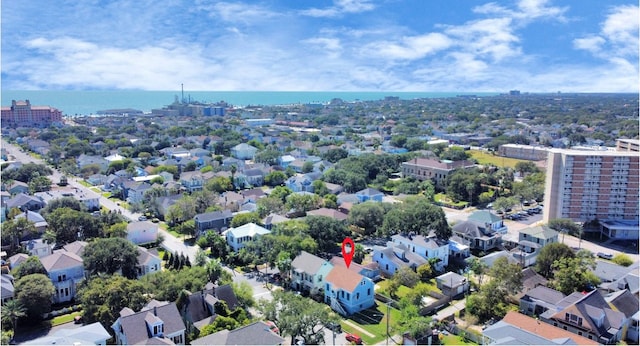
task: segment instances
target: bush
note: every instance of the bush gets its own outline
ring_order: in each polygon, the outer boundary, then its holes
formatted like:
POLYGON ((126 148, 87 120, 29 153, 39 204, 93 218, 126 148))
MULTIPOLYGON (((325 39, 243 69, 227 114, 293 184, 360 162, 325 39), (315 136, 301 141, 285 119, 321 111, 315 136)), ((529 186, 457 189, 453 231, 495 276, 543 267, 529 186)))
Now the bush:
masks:
POLYGON ((630 257, 623 253, 619 253, 613 257, 611 261, 619 265, 627 267, 634 263, 633 262, 633 261, 630 257))

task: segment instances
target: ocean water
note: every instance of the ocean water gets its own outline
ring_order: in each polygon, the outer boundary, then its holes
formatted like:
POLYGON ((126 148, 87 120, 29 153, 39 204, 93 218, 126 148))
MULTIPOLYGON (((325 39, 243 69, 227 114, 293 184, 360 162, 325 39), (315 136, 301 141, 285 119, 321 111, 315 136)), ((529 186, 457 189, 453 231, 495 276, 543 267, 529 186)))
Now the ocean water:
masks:
MULTIPOLYGON (((46 90, 33 90, 25 91, 1 90, 0 95, 1 106, 10 106, 12 100, 30 100, 32 105, 49 106, 54 107, 62 111, 63 115, 76 116, 96 114, 100 110, 112 109, 131 108, 147 112, 157 108, 161 108, 174 102, 175 97, 181 98, 181 91, 150 91, 128 90, 100 91, 46 90)), ((335 98, 339 98, 345 101, 369 101, 380 100, 387 96, 395 96, 401 99, 431 98, 454 97, 461 94, 465 95, 492 96, 498 93, 425 92, 314 92, 224 91, 184 91, 185 100, 197 101, 205 103, 223 101, 238 107, 253 105, 273 105, 319 103, 328 102, 335 98)))

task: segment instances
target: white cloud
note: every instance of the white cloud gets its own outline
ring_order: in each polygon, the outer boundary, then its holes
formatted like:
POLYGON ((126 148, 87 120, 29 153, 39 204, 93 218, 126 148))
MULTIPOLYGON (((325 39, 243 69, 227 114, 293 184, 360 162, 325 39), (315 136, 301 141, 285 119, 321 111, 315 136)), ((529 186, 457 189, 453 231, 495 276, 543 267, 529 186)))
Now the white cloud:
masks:
POLYGON ((574 48, 589 51, 597 57, 608 60, 620 58, 629 58, 637 60, 639 47, 640 11, 638 6, 618 6, 611 9, 603 23, 601 23, 601 31, 597 34, 591 34, 584 37, 573 40, 574 48))
POLYGON ((373 10, 376 6, 369 0, 334 0, 334 5, 323 9, 316 8, 312 8, 299 12, 303 15, 313 17, 338 17, 346 14, 355 13, 359 13, 373 10))
POLYGON ((396 60, 412 60, 424 58, 426 56, 445 49, 451 46, 451 41, 447 36, 440 33, 429 33, 424 35, 403 37, 399 42, 382 41, 374 42, 364 47, 364 54, 369 55, 396 60))

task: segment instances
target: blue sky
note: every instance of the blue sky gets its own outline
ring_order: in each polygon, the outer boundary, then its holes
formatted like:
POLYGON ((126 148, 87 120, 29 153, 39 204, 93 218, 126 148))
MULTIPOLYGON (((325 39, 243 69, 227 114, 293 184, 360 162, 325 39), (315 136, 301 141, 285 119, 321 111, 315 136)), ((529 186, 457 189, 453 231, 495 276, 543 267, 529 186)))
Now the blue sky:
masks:
POLYGON ((639 92, 639 11, 637 1, 625 0, 522 0, 504 1, 460 0, 274 0, 252 1, 176 0, 30 0, 26 1, 3 1, 1 11, 2 47, 2 90, 40 89, 102 89, 179 90, 182 82, 187 90, 262 91, 456 91, 501 92, 514 89, 532 92, 639 92))

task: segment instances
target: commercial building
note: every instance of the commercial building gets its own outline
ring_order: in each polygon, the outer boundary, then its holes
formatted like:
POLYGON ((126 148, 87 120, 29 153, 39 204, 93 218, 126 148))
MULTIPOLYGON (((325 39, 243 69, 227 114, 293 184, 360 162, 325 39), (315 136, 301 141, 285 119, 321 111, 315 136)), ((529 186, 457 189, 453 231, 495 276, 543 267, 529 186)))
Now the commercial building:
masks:
MULTIPOLYGON (((543 221, 547 222, 552 219, 559 218, 567 218, 577 222, 586 222, 596 220, 603 222, 614 221, 621 222, 626 228, 630 223, 635 225, 635 232, 624 232, 624 239, 638 239, 639 201, 640 197, 639 190, 640 183, 639 168, 640 155, 636 152, 630 151, 587 151, 551 149, 548 156, 543 221)), ((608 236, 614 238, 620 238, 616 232, 608 228, 608 236)), ((609 222, 609 226, 617 224, 609 222)))
POLYGON ((62 123, 62 113, 58 109, 47 106, 32 106, 29 100, 21 101, 12 100, 12 105, 9 107, 1 107, 1 122, 3 127, 18 127, 22 126, 31 127, 47 127, 55 123, 62 123))
POLYGON ((545 147, 535 146, 516 144, 504 144, 499 146, 498 150, 498 154, 501 156, 511 158, 527 160, 538 161, 547 159, 549 148, 545 147))
POLYGON ((476 166, 473 162, 465 160, 456 161, 444 160, 438 160, 422 158, 416 158, 402 163, 402 171, 404 177, 413 177, 419 181, 430 180, 437 186, 442 186, 446 178, 453 170, 470 168, 476 166))
POLYGON ((640 150, 640 140, 636 139, 617 139, 616 142, 616 150, 619 151, 624 151, 639 152, 640 150))

